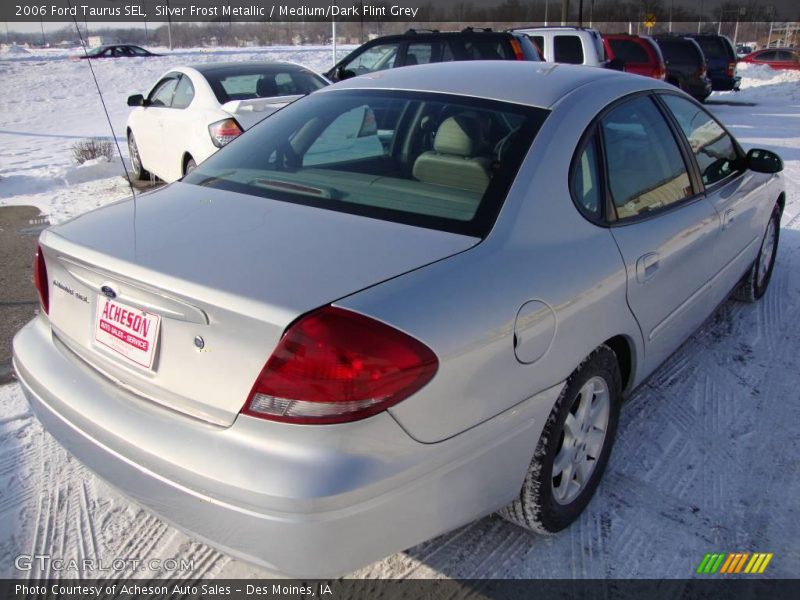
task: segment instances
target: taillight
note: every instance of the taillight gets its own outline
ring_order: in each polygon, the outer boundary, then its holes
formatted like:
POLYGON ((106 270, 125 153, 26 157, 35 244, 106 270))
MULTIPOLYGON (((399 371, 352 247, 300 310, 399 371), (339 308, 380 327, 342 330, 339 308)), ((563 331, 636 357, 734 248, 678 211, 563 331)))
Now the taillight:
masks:
POLYGON ((213 123, 208 127, 211 138, 215 146, 222 147, 227 144, 240 135, 243 132, 237 122, 233 119, 226 119, 224 120, 213 123))
POLYGON ((278 421, 309 424, 339 423, 358 420, 385 410, 416 392, 431 380, 438 368, 438 359, 428 347, 406 334, 374 319, 344 309, 328 306, 304 316, 289 327, 257 379, 243 410, 248 415, 278 421))
POLYGON ((37 250, 35 256, 33 269, 34 271, 34 284, 39 294, 41 304, 44 311, 47 315, 49 312, 49 292, 47 272, 44 256, 40 246, 37 246, 37 250))
POLYGON ((729 62, 728 65, 727 73, 728 77, 733 77, 735 73, 735 71, 736 63, 734 62, 729 62))
POLYGON ((524 60, 524 54, 523 54, 520 42, 516 39, 512 38, 510 41, 511 47, 513 51, 516 60, 524 60))

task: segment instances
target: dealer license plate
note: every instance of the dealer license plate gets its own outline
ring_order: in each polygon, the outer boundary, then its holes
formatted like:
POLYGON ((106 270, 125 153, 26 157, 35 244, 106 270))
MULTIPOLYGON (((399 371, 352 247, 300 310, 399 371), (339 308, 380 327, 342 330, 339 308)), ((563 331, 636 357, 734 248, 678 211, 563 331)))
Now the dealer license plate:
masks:
POLYGON ((160 323, 160 316, 137 309, 98 294, 95 324, 95 341, 111 349, 137 365, 148 368, 152 368, 157 342, 160 323))

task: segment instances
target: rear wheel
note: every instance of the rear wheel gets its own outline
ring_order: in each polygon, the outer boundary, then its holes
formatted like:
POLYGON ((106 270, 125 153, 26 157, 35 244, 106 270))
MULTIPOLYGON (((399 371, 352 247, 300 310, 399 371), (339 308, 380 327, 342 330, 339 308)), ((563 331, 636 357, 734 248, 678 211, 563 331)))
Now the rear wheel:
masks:
POLYGON ((616 355, 608 346, 601 346, 590 355, 569 378, 546 423, 518 498, 500 512, 501 516, 518 525, 537 533, 552 533, 563 529, 576 520, 593 496, 609 458, 615 435, 618 420, 621 392, 621 379, 616 355))
POLYGON ((143 168, 141 160, 141 156, 136 143, 135 138, 132 132, 128 132, 128 143, 129 155, 134 177, 137 180, 142 181, 150 179, 150 173, 143 168))
POLYGON ((780 206, 776 204, 772 213, 763 238, 757 258, 733 293, 735 299, 746 302, 754 302, 764 295, 769 284, 774 267, 779 238, 781 211, 780 206))

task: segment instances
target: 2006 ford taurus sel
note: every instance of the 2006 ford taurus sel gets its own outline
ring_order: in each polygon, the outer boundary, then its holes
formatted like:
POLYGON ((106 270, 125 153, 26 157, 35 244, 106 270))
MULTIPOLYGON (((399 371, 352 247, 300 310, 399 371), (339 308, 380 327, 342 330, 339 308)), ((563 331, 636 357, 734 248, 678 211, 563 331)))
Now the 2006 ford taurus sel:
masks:
POLYGON ((14 366, 32 406, 49 431, 96 473, 167 520, 234 555, 293 576, 331 577, 496 511, 525 528, 551 532, 567 527, 588 504, 610 456, 622 397, 652 372, 731 293, 749 302, 763 296, 773 268, 784 197, 780 157, 763 150, 744 151, 706 109, 665 83, 621 73, 565 65, 472 62, 409 67, 360 77, 321 90, 279 111, 167 188, 91 212, 42 233, 35 271, 43 311, 14 339, 14 366))

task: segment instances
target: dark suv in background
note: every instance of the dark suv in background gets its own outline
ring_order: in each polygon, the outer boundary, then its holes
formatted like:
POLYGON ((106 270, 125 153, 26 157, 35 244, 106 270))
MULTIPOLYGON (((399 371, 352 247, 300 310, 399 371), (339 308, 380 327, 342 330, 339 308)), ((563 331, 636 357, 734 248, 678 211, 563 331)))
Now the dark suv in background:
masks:
POLYGON ((701 48, 707 62, 708 75, 711 80, 713 91, 730 91, 739 89, 741 78, 736 75, 736 68, 737 58, 733 44, 726 36, 715 34, 686 34, 686 36, 695 40, 701 48))
POLYGON ((712 91, 712 84, 707 75, 707 65, 705 57, 699 45, 693 39, 675 35, 665 34, 656 36, 654 38, 660 49, 666 65, 666 76, 665 81, 674 85, 701 102, 705 101, 712 91))
POLYGON ((331 81, 338 81, 362 74, 398 67, 440 62, 470 60, 519 60, 540 61, 541 57, 530 39, 524 34, 512 32, 501 32, 488 29, 467 28, 461 31, 445 32, 434 30, 408 30, 405 34, 384 36, 367 42, 350 53, 325 74, 331 81))

